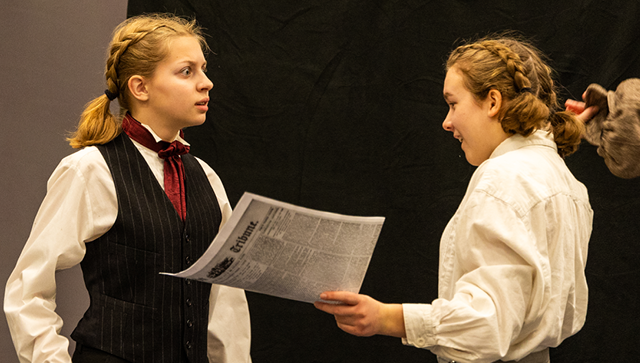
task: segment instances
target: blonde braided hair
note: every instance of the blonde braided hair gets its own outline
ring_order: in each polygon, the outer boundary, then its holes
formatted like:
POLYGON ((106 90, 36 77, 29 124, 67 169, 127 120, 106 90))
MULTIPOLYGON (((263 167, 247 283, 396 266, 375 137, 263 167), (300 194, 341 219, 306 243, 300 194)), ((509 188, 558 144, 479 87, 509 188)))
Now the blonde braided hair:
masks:
POLYGON ((80 148, 97 144, 104 144, 114 139, 121 131, 121 118, 129 107, 129 98, 128 81, 132 76, 137 75, 144 77, 151 77, 158 63, 164 59, 168 53, 168 47, 171 40, 176 37, 183 36, 194 36, 200 43, 204 51, 209 50, 200 28, 196 25, 195 20, 188 20, 169 14, 150 14, 130 18, 121 23, 114 31, 109 47, 105 70, 106 86, 105 94, 98 97, 88 103, 81 116, 77 129, 68 139, 71 146, 75 148, 80 148), (121 112, 117 119, 109 109, 111 100, 106 93, 117 96, 121 112))
POLYGON ((519 134, 527 136, 539 129, 552 129, 559 154, 564 157, 576 151, 581 140, 583 125, 571 112, 557 112, 559 107, 552 77, 552 70, 544 61, 540 52, 529 43, 511 36, 495 36, 481 39, 475 42, 459 46, 450 55, 446 64, 447 71, 455 66, 464 76, 465 88, 471 92, 477 100, 484 100, 492 89, 498 90, 502 95, 504 105, 500 111, 499 117, 504 131, 510 134, 519 134))

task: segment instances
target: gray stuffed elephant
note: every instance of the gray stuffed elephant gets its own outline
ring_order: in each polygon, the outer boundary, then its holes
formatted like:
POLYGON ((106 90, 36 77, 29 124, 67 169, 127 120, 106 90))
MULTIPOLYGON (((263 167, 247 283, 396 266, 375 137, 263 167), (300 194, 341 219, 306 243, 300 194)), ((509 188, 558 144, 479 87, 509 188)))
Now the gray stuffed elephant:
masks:
POLYGON ((615 175, 622 178, 632 178, 640 176, 640 79, 632 78, 621 82, 615 91, 608 91, 598 84, 592 84, 587 88, 585 98, 586 107, 597 105, 600 111, 586 123, 586 130, 585 139, 592 144, 598 146, 598 154, 603 157, 608 168, 615 175))

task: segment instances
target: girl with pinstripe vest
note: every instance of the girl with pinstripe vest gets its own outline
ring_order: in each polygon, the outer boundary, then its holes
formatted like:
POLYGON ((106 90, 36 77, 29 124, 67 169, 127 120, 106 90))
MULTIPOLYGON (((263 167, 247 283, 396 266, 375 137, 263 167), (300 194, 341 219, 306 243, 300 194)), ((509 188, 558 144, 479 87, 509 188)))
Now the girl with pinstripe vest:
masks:
POLYGON ((7 284, 4 308, 20 362, 71 362, 67 339, 59 334, 63 322, 55 311, 55 271, 80 264, 91 304, 71 336, 77 344, 72 362, 249 362, 250 331, 247 301, 242 290, 165 276, 158 273, 182 271, 199 258, 232 212, 222 182, 207 164, 189 154, 189 146, 183 138, 182 128, 203 124, 205 120, 212 83, 206 76, 205 42, 201 31, 194 22, 169 15, 153 14, 130 18, 116 28, 109 49, 105 75, 107 83, 105 94, 91 101, 86 107, 77 130, 69 140, 72 146, 81 150, 63 159, 49 180, 47 194, 38 213, 30 236, 7 284), (122 112, 120 117, 112 116, 109 103, 117 98, 122 112))

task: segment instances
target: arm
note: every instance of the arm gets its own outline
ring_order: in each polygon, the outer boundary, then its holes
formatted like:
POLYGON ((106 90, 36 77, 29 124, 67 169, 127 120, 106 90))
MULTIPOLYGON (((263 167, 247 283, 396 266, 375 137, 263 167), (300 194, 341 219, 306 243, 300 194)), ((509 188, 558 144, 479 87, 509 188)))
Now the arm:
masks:
MULTIPOLYGON (((483 191, 476 191, 469 196, 444 231, 441 243, 439 297, 430 304, 405 304, 404 308, 407 337, 405 343, 430 350, 437 355, 461 362, 491 362, 502 359, 511 354, 507 360, 522 358, 538 345, 515 348, 517 342, 526 342, 528 334, 539 328, 538 324, 548 306, 550 276, 545 244, 544 232, 532 231, 523 217, 504 202, 483 191)), ((518 187, 503 185, 509 189, 518 187)))
POLYGON ((96 238, 95 232, 101 233, 93 226, 99 224, 109 226, 109 201, 106 197, 97 205, 90 197, 87 181, 99 189, 105 185, 92 177, 88 177, 75 165, 80 157, 102 157, 98 154, 88 155, 86 151, 81 151, 62 161, 49 179, 46 196, 37 215, 29 238, 6 285, 4 307, 8 324, 20 362, 71 362, 68 351, 68 340, 59 334, 63 323, 60 317, 55 311, 55 297, 56 293, 55 270, 71 267, 79 263, 85 255, 84 242, 96 238), (98 212, 94 218, 93 210, 98 212))
MULTIPOLYGON (((244 290, 220 285, 212 285, 209 303, 208 348, 208 357, 211 362, 230 363, 251 363, 250 353, 251 335, 249 310, 244 290)), ((225 224, 231 215, 232 210, 223 185, 217 174, 205 163, 201 160, 197 159, 205 172, 218 200, 222 214, 221 226, 225 224)))
POLYGON ((208 356, 210 362, 229 363, 251 363, 250 350, 251 338, 249 310, 244 290, 220 285, 212 285, 209 308, 209 317, 208 356))
MULTIPOLYGON (((549 271, 548 264, 536 248, 537 240, 531 236, 530 231, 514 212, 480 192, 481 199, 474 201, 470 214, 454 217, 443 236, 443 261, 458 260, 454 264, 441 266, 441 274, 445 273, 445 281, 441 281, 441 296, 430 304, 417 304, 389 305, 380 303, 367 296, 341 292, 324 293, 321 298, 334 301, 342 301, 342 306, 316 302, 316 307, 326 312, 334 314, 339 327, 349 333, 364 336, 379 334, 403 337, 403 343, 427 349, 440 356, 459 361, 492 362, 503 358, 512 348, 512 344, 536 329, 543 313, 548 306, 549 293, 548 286, 550 276, 542 271, 549 271), (456 236, 454 243, 447 243, 448 236, 456 236)), ((528 354, 532 348, 526 345, 520 353, 519 358, 528 354)))

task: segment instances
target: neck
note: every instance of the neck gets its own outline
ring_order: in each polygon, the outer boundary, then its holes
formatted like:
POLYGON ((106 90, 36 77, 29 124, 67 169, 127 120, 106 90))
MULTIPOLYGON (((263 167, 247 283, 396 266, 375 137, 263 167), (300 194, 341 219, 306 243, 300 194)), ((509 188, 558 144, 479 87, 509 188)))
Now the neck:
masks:
POLYGON ((176 139, 179 134, 180 130, 179 128, 171 127, 167 125, 162 124, 161 122, 156 122, 157 118, 150 115, 148 115, 144 112, 136 112, 130 111, 131 116, 136 120, 141 123, 148 126, 152 129, 154 133, 164 141, 171 143, 176 139))

